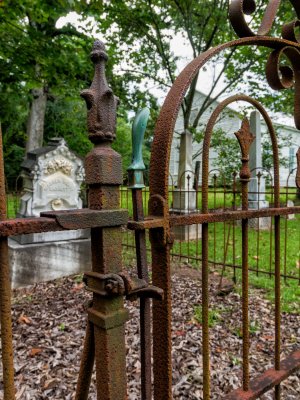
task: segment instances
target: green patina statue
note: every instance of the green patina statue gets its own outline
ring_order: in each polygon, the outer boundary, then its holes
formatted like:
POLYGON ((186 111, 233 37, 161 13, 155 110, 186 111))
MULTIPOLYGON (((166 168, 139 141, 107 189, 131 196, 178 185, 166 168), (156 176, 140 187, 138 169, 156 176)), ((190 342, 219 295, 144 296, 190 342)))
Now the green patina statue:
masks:
POLYGON ((142 149, 144 136, 150 112, 148 108, 144 108, 136 114, 132 127, 132 161, 131 165, 127 169, 128 172, 129 188, 134 189, 141 189, 146 186, 144 185, 143 172, 145 170, 145 166, 143 160, 142 149))

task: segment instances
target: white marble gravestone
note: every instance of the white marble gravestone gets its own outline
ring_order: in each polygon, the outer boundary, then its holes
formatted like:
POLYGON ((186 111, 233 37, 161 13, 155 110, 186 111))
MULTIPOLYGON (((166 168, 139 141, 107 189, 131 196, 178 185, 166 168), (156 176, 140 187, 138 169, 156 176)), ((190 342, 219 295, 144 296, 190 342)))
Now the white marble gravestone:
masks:
MULTIPOLYGON (((65 141, 60 138, 53 138, 47 146, 30 151, 22 165, 23 191, 18 217, 39 217, 41 212, 61 210, 68 210, 82 208, 82 201, 80 197, 81 185, 84 179, 84 168, 82 159, 70 151, 65 141)), ((12 274, 12 283, 13 287, 28 285, 37 282, 56 278, 89 270, 91 266, 90 253, 90 231, 86 229, 78 230, 38 233, 15 236, 9 239, 9 247, 10 263, 12 274)))
MULTIPOLYGON (((84 168, 82 159, 70 151, 64 139, 60 138, 53 138, 47 146, 36 149, 27 153, 27 157, 22 164, 23 190, 18 217, 39 217, 41 212, 52 211, 66 210, 82 208, 82 202, 80 195, 81 185, 84 179, 84 168)), ((13 238, 21 244, 36 243, 85 238, 89 236, 88 230, 78 230, 76 231, 69 231, 38 233, 17 236, 13 238)))
POLYGON ((22 170, 24 196, 22 196, 19 214, 20 217, 38 217, 41 212, 57 210, 77 209, 82 207, 82 201, 79 195, 81 186, 84 179, 84 172, 83 161, 77 156, 69 150, 64 139, 56 138, 51 140, 47 146, 29 152, 26 159, 22 165, 22 170))

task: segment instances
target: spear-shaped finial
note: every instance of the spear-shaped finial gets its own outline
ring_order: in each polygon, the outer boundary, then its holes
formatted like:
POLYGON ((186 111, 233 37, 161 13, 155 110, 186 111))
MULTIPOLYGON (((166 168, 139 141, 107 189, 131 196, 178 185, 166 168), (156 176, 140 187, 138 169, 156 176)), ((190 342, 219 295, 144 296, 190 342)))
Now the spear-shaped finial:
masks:
POLYGON ((144 187, 143 171, 145 170, 145 166, 143 161, 142 148, 144 136, 150 112, 148 108, 144 108, 136 114, 132 127, 132 162, 128 169, 129 188, 134 189, 140 189, 144 187))
POLYGON ((105 74, 105 64, 108 59, 104 45, 101 41, 97 40, 94 43, 91 54, 91 59, 95 66, 95 72, 93 81, 90 88, 82 91, 81 96, 85 99, 88 110, 88 118, 87 116, 89 138, 93 143, 97 143, 105 141, 113 141, 116 136, 115 132, 116 128, 116 111, 118 103, 118 98, 113 93, 110 87, 108 86, 105 74))

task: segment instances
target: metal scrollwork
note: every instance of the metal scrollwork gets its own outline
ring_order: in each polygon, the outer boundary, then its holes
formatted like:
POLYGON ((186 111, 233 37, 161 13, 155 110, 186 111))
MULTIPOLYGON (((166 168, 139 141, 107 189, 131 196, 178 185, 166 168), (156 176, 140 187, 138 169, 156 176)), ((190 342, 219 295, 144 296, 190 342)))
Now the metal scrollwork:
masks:
MULTIPOLYGON (((298 31, 300 28, 300 0, 289 0, 294 9, 298 19, 284 25, 282 29, 282 45, 274 49, 270 55, 266 67, 266 74, 267 80, 271 88, 275 90, 279 90, 288 89, 294 87, 295 91, 295 98, 294 102, 295 114, 295 125, 300 130, 300 34, 298 31), (285 58, 289 59, 290 66, 280 62, 285 58)), ((256 0, 232 0, 229 10, 230 21, 235 31, 239 37, 244 38, 252 37, 257 38, 267 36, 272 28, 281 0, 270 0, 267 6, 260 26, 257 33, 253 32, 246 20, 245 15, 250 15, 254 13, 256 9, 256 0)))
POLYGON ((294 104, 294 112, 295 124, 298 130, 300 127, 300 51, 296 48, 291 46, 287 46, 280 49, 273 51, 270 55, 266 67, 266 74, 267 80, 271 88, 275 90, 280 90, 289 88, 294 87, 295 91, 294 104), (287 57, 291 64, 291 66, 285 65, 280 65, 280 62, 284 55, 287 57))
MULTIPOLYGON (((257 33, 254 33, 247 22, 245 16, 253 14, 256 9, 256 0, 232 0, 229 9, 229 16, 233 28, 239 37, 264 36, 268 35, 272 27, 281 2, 280 0, 270 0, 267 6, 260 26, 257 33)), ((300 35, 297 34, 297 29, 300 25, 300 21, 298 19, 294 21, 284 25, 282 29, 282 37, 287 40, 300 43, 300 35)), ((297 16, 300 20, 300 4, 299 0, 290 0, 290 2, 294 8, 297 16)))

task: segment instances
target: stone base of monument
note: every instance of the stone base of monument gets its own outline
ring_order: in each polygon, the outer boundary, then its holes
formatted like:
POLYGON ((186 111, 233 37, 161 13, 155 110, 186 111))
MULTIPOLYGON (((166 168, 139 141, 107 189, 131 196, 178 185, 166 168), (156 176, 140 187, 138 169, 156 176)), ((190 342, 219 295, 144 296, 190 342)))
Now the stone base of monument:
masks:
MULTIPOLYGON (((295 219, 295 214, 289 214, 285 217, 289 220, 291 220, 295 219)), ((294 207, 294 202, 290 200, 288 200, 286 206, 287 207, 294 207)))
MULTIPOLYGON (((251 228, 259 230, 270 230, 271 228, 271 217, 261 217, 263 218, 259 218, 249 219, 249 228, 251 228)), ((269 202, 267 201, 255 201, 249 200, 248 205, 249 210, 255 210, 267 208, 269 207, 269 202)))
MULTIPOLYGON (((12 287, 15 288, 33 284, 39 282, 51 280, 74 274, 78 274, 91 269, 91 262, 90 239, 86 238, 56 241, 52 241, 41 243, 32 243, 22 244, 12 238, 9 238, 9 254, 11 273, 12 287)), ((59 232, 52 233, 57 235, 59 232)), ((22 240, 26 242, 25 238, 22 240)))
MULTIPOLYGON (((174 234, 176 240, 181 241, 196 240, 201 239, 202 235, 202 225, 200 224, 193 224, 195 225, 175 226, 171 229, 174 234)), ((190 212, 186 212, 173 209, 170 209, 170 214, 180 215, 189 214, 193 214, 190 212)), ((196 213, 196 210, 193 212, 196 213)))
MULTIPOLYGON (((195 213, 197 212, 196 207, 196 193, 193 189, 188 191, 186 190, 175 189, 173 192, 173 206, 170 210, 170 213, 180 215, 195 213)), ((183 241, 200 239, 202 236, 202 230, 201 225, 195 224, 196 225, 177 226, 173 227, 173 231, 176 240, 183 241)))
POLYGON ((184 190, 176 189, 172 192, 173 196, 173 204, 172 208, 177 211, 188 212, 192 212, 197 209, 196 208, 196 191, 192 189, 193 190, 184 190))
POLYGON ((28 244, 43 243, 60 241, 73 240, 86 239, 90 238, 90 229, 81 229, 79 230, 60 231, 54 232, 48 232, 28 234, 18 235, 13 237, 13 241, 14 240, 21 244, 28 244))

